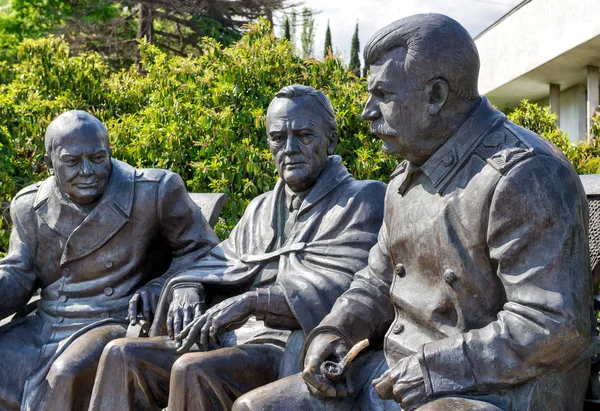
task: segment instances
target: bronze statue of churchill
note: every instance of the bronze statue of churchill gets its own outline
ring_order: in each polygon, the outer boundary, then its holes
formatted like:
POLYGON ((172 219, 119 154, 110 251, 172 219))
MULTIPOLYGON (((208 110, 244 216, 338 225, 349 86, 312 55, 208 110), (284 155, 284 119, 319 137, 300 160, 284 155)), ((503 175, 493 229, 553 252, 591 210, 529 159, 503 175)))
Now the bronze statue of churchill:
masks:
POLYGON ((30 315, 0 327, 0 410, 87 410, 97 364, 102 350, 110 340, 125 336, 127 324, 125 320, 132 299, 132 311, 144 312, 149 321, 160 290, 160 284, 153 283, 169 266, 173 260, 193 252, 203 254, 217 243, 217 238, 188 194, 181 178, 170 171, 154 169, 136 169, 111 157, 107 130, 98 119, 83 111, 69 111, 56 118, 48 127, 45 138, 46 160, 52 176, 44 181, 24 189, 15 196, 11 205, 13 227, 7 256, 0 260, 0 319, 19 310, 30 298, 37 288, 42 288, 39 308, 30 315), (142 305, 133 306, 138 299, 142 305))
POLYGON ((364 49, 365 60, 370 66, 368 85, 370 95, 362 117, 372 123, 371 130, 383 140, 384 150, 405 158, 393 174, 387 189, 384 220, 377 245, 371 250, 368 267, 357 274, 349 290, 338 299, 331 312, 305 339, 304 372, 248 393, 236 401, 233 410, 516 410, 553 410, 582 409, 589 371, 589 361, 578 358, 589 343, 592 330, 591 281, 587 240, 588 210, 583 188, 573 166, 549 141, 512 123, 477 93, 479 58, 473 39, 456 21, 439 14, 421 14, 398 20, 376 33, 364 49), (375 348, 383 342, 382 350, 371 350, 356 358, 346 379, 335 383, 321 374, 320 365, 326 360, 339 361, 355 343, 368 338, 375 348))

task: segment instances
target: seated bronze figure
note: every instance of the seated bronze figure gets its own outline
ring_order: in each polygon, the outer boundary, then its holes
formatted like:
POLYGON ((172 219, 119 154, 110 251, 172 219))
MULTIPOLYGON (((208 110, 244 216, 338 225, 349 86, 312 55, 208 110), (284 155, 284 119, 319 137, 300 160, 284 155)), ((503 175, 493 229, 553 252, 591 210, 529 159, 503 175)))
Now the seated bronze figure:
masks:
POLYGON ((354 180, 333 150, 338 142, 336 121, 332 105, 323 93, 307 86, 293 85, 279 91, 267 110, 267 135, 274 162, 280 178, 274 189, 253 200, 227 240, 218 245, 207 255, 172 277, 165 285, 152 331, 156 338, 116 340, 107 346, 102 356, 90 410, 159 410, 167 406, 171 410, 227 410, 239 395, 299 370, 296 366, 303 336, 309 334, 330 310, 336 299, 349 287, 355 272, 366 266, 369 249, 375 244, 383 216, 385 183, 354 180), (186 353, 196 341, 199 351, 186 353), (203 313, 205 303, 210 307, 203 313))
POLYGON ((364 57, 370 68, 368 87, 370 95, 362 115, 383 142, 384 150, 405 159, 394 172, 386 194, 384 222, 376 246, 371 250, 368 267, 361 271, 324 320, 307 337, 303 354, 304 371, 251 392, 236 400, 233 410, 582 410, 590 367, 589 360, 579 357, 589 343, 593 326, 590 265, 587 234, 588 208, 582 184, 570 162, 547 140, 514 124, 477 94, 479 59, 474 42, 465 29, 449 17, 437 14, 422 14, 401 19, 375 33, 365 48, 364 57), (340 382, 323 376, 321 365, 327 360, 339 362, 354 345, 366 338, 372 347, 357 356, 340 382))
POLYGON ((140 303, 133 310, 144 314, 149 322, 163 283, 157 280, 173 262, 190 253, 204 254, 218 242, 216 236, 188 195, 182 180, 177 174, 165 170, 151 169, 139 170, 112 158, 107 131, 99 120, 84 111, 68 111, 49 124, 45 138, 46 162, 52 176, 19 192, 11 203, 12 231, 8 255, 0 261, 0 319, 12 314, 25 305, 36 290, 41 287, 40 306, 33 314, 0 327, 0 410, 58 410, 87 409, 97 365, 104 346, 111 340, 125 336, 129 303, 132 298, 140 303))

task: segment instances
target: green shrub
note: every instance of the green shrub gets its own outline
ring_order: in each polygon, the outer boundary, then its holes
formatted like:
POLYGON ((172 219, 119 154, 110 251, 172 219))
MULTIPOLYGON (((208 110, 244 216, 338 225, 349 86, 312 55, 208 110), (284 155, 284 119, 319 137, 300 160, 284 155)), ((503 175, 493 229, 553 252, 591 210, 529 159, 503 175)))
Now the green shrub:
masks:
POLYGON ((572 163, 579 174, 596 174, 600 173, 600 146, 599 142, 600 134, 600 127, 597 115, 591 132, 597 137, 590 142, 571 142, 566 134, 559 129, 556 125, 557 116, 550 112, 549 106, 543 107, 536 104, 530 103, 525 99, 513 111, 508 114, 508 118, 516 124, 531 130, 541 135, 549 140, 563 152, 572 163))
MULTIPOLYGON (((114 74, 97 54, 86 54, 75 57, 69 55, 68 45, 59 37, 24 41, 18 49, 19 63, 0 67, 0 203, 7 204, 18 190, 47 176, 43 163, 43 137, 46 127, 53 118, 69 109, 87 110, 102 120, 109 130, 114 156, 135 166, 168 168, 180 174, 192 192, 225 192, 229 197, 229 203, 217 225, 217 231, 222 239, 237 222, 248 202, 257 195, 273 188, 277 175, 270 156, 265 131, 266 108, 276 92, 283 86, 295 83, 306 84, 325 91, 336 109, 340 140, 337 151, 356 178, 387 179, 397 161, 382 153, 378 139, 368 133, 368 125, 359 118, 367 96, 365 84, 348 71, 342 61, 331 57, 322 61, 301 59, 295 56, 289 42, 275 39, 267 22, 249 26, 244 38, 226 49, 213 40, 205 39, 203 44, 204 54, 200 57, 169 57, 152 45, 141 45, 145 75, 139 75, 134 67, 114 74)), ((0 221, 0 252, 5 251, 8 237, 6 221, 0 221)))

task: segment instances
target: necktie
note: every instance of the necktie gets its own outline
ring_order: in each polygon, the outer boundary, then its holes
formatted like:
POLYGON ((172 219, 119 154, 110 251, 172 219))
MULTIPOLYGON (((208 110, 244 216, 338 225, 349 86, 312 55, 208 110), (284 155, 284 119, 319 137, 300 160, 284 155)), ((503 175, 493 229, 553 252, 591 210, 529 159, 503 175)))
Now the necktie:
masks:
POLYGON ((298 212, 302 203, 302 201, 298 195, 294 194, 291 199, 290 203, 288 206, 288 217, 285 223, 284 230, 284 238, 287 239, 292 228, 295 223, 298 212))

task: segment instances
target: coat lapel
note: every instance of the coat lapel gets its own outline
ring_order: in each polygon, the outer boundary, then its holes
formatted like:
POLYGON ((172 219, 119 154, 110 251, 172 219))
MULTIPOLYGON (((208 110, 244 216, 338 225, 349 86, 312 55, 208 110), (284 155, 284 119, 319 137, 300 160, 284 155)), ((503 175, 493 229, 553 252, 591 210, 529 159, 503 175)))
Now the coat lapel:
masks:
POLYGON ((113 159, 113 168, 110 182, 107 190, 100 201, 87 217, 71 234, 68 239, 61 260, 60 266, 84 257, 92 253, 101 247, 115 235, 129 220, 133 204, 135 171, 131 166, 113 159))
POLYGON ((329 156, 328 164, 326 168, 319 177, 317 181, 303 202, 298 213, 299 216, 313 207, 329 194, 332 191, 339 187, 342 182, 351 177, 348 171, 342 162, 341 157, 337 155, 329 156))
POLYGON ((64 238, 67 239, 77 225, 86 218, 84 213, 68 205, 62 197, 56 185, 55 177, 50 177, 42 183, 36 197, 34 204, 34 208, 37 215, 48 227, 64 238))

